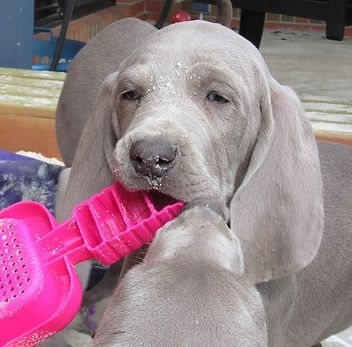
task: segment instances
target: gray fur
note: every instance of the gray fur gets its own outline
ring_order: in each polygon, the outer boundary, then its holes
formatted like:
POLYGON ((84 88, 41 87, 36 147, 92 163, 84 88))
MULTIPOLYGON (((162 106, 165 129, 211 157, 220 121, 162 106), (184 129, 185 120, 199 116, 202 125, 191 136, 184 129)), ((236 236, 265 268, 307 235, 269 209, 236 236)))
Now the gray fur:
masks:
MULTIPOLYGON (((82 134, 73 165, 61 217, 67 216, 75 204, 93 194, 116 179, 132 190, 153 188, 193 206, 159 232, 147 254, 145 262, 129 270, 114 294, 95 341, 95 346, 230 346, 308 347, 350 321, 351 306, 338 304, 332 290, 347 291, 348 284, 344 280, 351 263, 351 247, 346 239, 350 230, 351 218, 347 212, 352 203, 347 198, 351 193, 351 160, 344 166, 352 151, 342 146, 322 145, 321 156, 325 187, 325 234, 321 250, 313 262, 320 245, 324 219, 322 182, 317 148, 312 130, 299 101, 293 91, 277 83, 269 73, 263 60, 256 48, 235 33, 217 24, 196 21, 171 26, 154 33, 150 31, 138 48, 118 66, 118 71, 108 77, 101 87, 94 111, 82 134), (154 181, 136 174, 129 158, 130 144, 147 136, 164 137, 173 142, 180 150, 179 162, 162 180, 154 181), (322 264, 332 264, 331 258, 343 246, 347 264, 339 260, 328 279, 322 264), (206 97, 211 90, 217 90, 231 102, 222 104, 211 103, 206 97), (137 90, 143 97, 139 102, 122 99, 122 94, 128 90, 137 90), (349 170, 341 181, 335 182, 339 169, 349 170), (215 206, 219 214, 209 211, 204 205, 215 206), (314 310, 320 313, 314 320, 314 310)), ((58 117, 68 118, 68 114, 62 113, 58 117)), ((67 103, 73 102, 66 93, 67 103)), ((80 78, 79 67, 75 72, 80 78)))
POLYGON ((352 148, 346 146, 320 143, 319 147, 325 190, 326 228, 320 249, 314 260, 305 268, 293 274, 254 285, 248 282, 242 273, 238 239, 217 214, 206 209, 196 208, 189 210, 160 230, 150 247, 144 262, 136 266, 126 274, 112 298, 92 346, 223 346, 308 347, 349 326, 352 321, 352 280, 351 276, 352 260, 352 219, 350 213, 352 209, 352 148))

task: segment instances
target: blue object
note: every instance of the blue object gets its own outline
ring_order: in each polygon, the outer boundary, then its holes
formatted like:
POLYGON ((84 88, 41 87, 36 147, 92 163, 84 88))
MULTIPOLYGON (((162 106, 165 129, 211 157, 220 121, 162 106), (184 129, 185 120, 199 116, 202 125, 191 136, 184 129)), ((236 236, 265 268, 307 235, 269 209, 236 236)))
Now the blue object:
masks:
MULTIPOLYGON (((32 65, 32 70, 49 70, 51 61, 53 57, 55 50, 57 44, 58 38, 54 37, 51 29, 47 28, 35 28, 35 33, 42 32, 47 32, 49 35, 49 40, 33 39, 32 48, 32 52, 34 57, 39 59, 40 62, 32 65)), ((65 39, 60 58, 59 63, 57 66, 56 71, 67 71, 70 63, 79 51, 86 43, 74 40, 65 39)))
POLYGON ((191 7, 192 8, 192 12, 194 12, 206 14, 210 14, 210 4, 206 4, 197 2, 192 2, 191 7))
POLYGON ((0 210, 16 202, 27 200, 31 200, 39 202, 46 206, 52 212, 54 212, 56 191, 59 173, 65 167, 47 163, 34 159, 0 150, 0 210))
POLYGON ((34 10, 34 0, 0 0, 0 66, 4 67, 21 68, 31 68, 32 62, 32 42, 33 32, 34 10))

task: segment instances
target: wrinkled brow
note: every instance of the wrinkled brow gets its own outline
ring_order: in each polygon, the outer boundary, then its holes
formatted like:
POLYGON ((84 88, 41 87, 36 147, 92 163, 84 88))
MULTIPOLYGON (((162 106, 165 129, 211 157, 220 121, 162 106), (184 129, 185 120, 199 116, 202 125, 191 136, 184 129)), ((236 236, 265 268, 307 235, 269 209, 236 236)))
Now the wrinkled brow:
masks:
POLYGON ((216 65, 209 62, 202 62, 196 63, 191 66, 189 73, 190 74, 196 75, 202 78, 212 79, 215 81, 226 83, 230 83, 231 84, 237 82, 233 77, 234 73, 236 75, 233 71, 229 71, 229 68, 222 64, 217 63, 216 65))
POLYGON ((129 87, 147 87, 153 80, 153 75, 147 65, 138 64, 129 67, 120 74, 118 80, 118 89, 129 87))
POLYGON ((208 62, 201 62, 193 65, 190 70, 189 73, 190 76, 194 76, 197 81, 201 84, 207 84, 216 83, 220 84, 233 91, 239 93, 243 91, 243 88, 245 88, 243 76, 239 73, 235 71, 231 70, 226 66, 222 64, 217 65, 213 65, 208 62))

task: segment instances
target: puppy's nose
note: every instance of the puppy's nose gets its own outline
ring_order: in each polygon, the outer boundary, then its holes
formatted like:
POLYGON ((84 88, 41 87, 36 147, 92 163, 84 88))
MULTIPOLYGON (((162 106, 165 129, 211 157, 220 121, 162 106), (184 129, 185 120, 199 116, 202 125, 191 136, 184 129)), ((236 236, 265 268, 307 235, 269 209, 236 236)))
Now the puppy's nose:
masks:
POLYGON ((177 147, 167 140, 162 138, 150 138, 148 139, 138 140, 132 144, 130 151, 130 159, 137 173, 147 177, 156 178, 163 178, 174 165, 177 154, 177 147))

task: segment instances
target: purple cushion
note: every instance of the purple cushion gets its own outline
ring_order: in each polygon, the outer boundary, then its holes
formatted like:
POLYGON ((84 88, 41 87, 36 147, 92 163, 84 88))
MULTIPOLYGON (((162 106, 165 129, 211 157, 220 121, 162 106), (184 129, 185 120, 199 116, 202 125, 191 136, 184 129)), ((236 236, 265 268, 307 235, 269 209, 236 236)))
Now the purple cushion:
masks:
POLYGON ((39 202, 46 206, 52 213, 54 210, 56 189, 58 181, 58 177, 60 172, 64 167, 57 165, 47 163, 20 155, 4 151, 0 151, 0 210, 14 203, 25 200, 31 200, 39 202))

